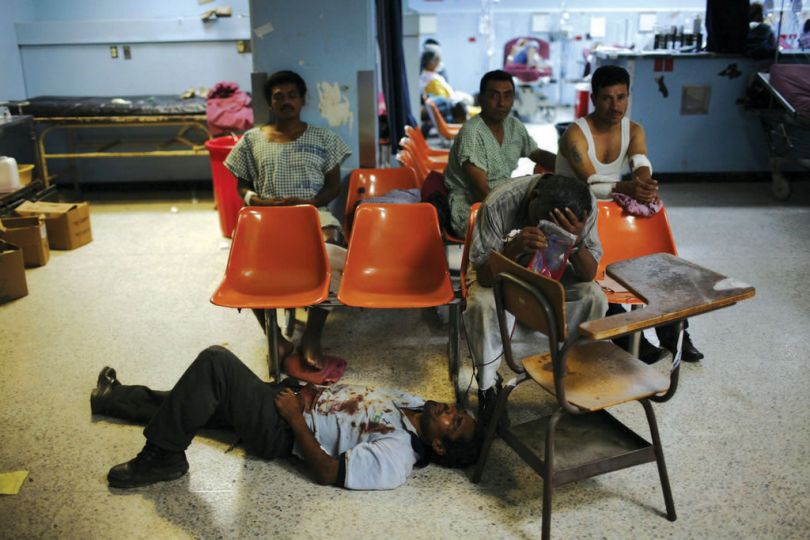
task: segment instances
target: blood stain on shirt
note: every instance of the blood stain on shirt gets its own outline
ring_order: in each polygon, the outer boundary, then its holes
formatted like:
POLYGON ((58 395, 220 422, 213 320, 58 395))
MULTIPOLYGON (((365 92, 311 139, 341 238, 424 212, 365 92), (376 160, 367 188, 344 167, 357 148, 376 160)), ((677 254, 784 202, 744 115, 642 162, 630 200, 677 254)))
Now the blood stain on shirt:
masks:
POLYGON ((394 431, 394 427, 384 424, 377 422, 369 422, 361 426, 362 431, 366 433, 380 433, 385 434, 394 431))

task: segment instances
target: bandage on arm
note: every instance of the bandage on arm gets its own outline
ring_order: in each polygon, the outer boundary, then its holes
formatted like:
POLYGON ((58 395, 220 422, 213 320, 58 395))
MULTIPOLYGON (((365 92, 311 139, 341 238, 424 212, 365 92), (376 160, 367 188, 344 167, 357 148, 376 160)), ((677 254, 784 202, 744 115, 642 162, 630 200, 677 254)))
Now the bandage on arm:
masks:
POLYGON ((648 167, 652 176, 653 169, 651 163, 648 159, 645 154, 635 154, 630 157, 631 169, 634 173, 638 169, 644 167, 648 167))
POLYGON ((610 194, 614 189, 617 183, 616 179, 607 175, 593 174, 587 178, 587 182, 591 191, 597 199, 610 199, 610 194))

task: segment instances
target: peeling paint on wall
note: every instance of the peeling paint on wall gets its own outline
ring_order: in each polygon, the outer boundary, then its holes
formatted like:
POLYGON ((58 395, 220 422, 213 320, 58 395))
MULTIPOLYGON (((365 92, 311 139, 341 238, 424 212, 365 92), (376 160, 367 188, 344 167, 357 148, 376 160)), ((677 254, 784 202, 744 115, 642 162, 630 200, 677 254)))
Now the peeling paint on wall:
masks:
POLYGON ((331 83, 322 81, 317 84, 319 99, 319 110, 322 117, 326 119, 331 127, 336 127, 342 125, 347 125, 351 134, 353 123, 353 117, 348 98, 341 93, 340 86, 337 82, 331 83))

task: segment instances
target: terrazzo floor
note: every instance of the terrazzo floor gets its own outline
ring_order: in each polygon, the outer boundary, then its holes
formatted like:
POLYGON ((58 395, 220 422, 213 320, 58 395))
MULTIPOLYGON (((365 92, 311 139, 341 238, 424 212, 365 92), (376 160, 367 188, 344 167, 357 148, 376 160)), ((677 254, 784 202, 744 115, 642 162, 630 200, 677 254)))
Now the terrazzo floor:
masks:
MULTIPOLYGON (((147 200, 92 201, 93 242, 75 251, 54 251, 47 266, 26 271, 30 295, 0 307, 0 471, 26 469, 31 473, 17 496, 0 496, 0 538, 526 538, 540 536, 542 482, 502 441, 496 441, 481 483, 473 486, 466 471, 430 466, 415 472, 405 486, 393 491, 362 493, 315 485, 300 464, 290 461, 267 462, 247 456, 226 433, 210 432, 198 437, 188 450, 191 473, 177 481, 129 491, 109 489, 105 477, 110 466, 134 457, 143 444, 141 428, 90 414, 88 396, 101 366, 113 365, 123 381, 168 389, 200 350, 213 343, 228 346, 262 378, 268 378, 265 339, 251 314, 212 306, 208 300, 221 279, 228 253, 210 198, 193 199, 188 195, 147 200)), ((555 538, 806 538, 810 536, 810 376, 806 367, 810 349, 810 183, 798 184, 789 203, 774 203, 765 183, 687 184, 662 186, 680 256, 757 286, 757 298, 692 320, 692 338, 707 356, 700 364, 683 366, 677 396, 656 407, 678 514, 677 522, 666 521, 655 465, 651 464, 560 487, 555 492, 552 531, 555 538)), ((431 311, 378 311, 338 308, 328 322, 324 340, 328 351, 349 360, 345 381, 401 387, 433 399, 452 400, 445 353, 446 330, 431 311)), ((522 387, 515 395, 513 417, 519 420, 551 407, 551 401, 537 390, 522 387)), ((642 408, 635 405, 620 407, 616 415, 646 436, 642 408)))

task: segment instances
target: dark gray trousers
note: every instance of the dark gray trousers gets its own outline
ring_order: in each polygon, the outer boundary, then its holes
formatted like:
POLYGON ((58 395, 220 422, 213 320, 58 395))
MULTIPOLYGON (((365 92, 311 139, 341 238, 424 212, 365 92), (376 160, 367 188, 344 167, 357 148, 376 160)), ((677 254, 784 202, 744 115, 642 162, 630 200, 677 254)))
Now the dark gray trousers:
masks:
POLYGON ((287 384, 269 384, 262 381, 230 351, 222 347, 213 346, 203 350, 169 392, 156 391, 144 386, 118 385, 103 399, 102 414, 140 423, 147 423, 144 434, 148 441, 166 450, 184 451, 200 428, 231 428, 237 433, 248 452, 266 459, 289 455, 292 447, 293 437, 290 428, 276 410, 275 397, 287 384))

